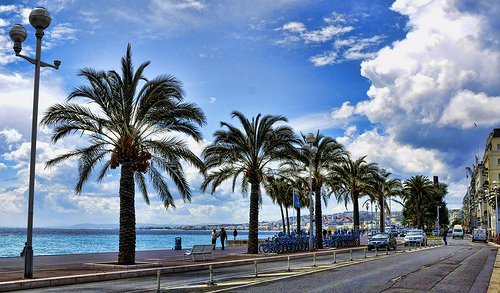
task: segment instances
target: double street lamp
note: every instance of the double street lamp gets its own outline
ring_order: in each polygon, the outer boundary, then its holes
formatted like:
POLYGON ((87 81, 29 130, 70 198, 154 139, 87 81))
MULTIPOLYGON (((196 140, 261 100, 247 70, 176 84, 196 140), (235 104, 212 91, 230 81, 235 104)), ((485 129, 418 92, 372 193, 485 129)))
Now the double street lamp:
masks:
POLYGON ((305 139, 307 143, 302 146, 302 149, 307 150, 310 154, 309 162, 310 164, 309 169, 310 173, 309 176, 310 186, 309 201, 310 221, 309 250, 311 253, 314 249, 313 239, 314 233, 313 216, 314 218, 314 208, 312 194, 313 194, 312 179, 312 169, 313 167, 312 160, 314 156, 318 151, 317 147, 313 145, 316 139, 313 133, 307 134, 305 139))
POLYGON ((22 47, 22 43, 27 39, 27 31, 22 25, 16 24, 9 30, 9 35, 14 44, 13 48, 17 56, 22 58, 35 65, 34 92, 32 122, 30 161, 28 201, 28 211, 27 240, 25 250, 25 263, 24 278, 33 278, 33 252, 32 245, 33 223, 34 188, 35 178, 36 148, 38 112, 39 89, 40 71, 40 67, 49 67, 58 69, 61 62, 56 60, 53 65, 41 61, 41 47, 44 30, 51 24, 51 17, 48 11, 42 7, 37 7, 31 11, 29 18, 29 22, 36 30, 35 35, 37 39, 36 48, 36 58, 34 59, 20 54, 22 47))

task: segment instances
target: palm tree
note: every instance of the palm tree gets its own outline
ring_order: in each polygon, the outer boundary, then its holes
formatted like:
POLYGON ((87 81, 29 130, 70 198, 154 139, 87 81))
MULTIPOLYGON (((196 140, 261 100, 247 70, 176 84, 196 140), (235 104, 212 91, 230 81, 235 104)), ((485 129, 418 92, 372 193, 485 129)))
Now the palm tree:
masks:
MULTIPOLYGON (((317 153, 311 158, 309 152, 306 151, 295 154, 297 155, 294 159, 301 165, 303 170, 308 170, 312 167, 312 189, 315 194, 315 198, 314 202, 315 208, 315 226, 317 245, 319 249, 323 248, 322 233, 322 225, 323 221, 322 210, 322 200, 326 206, 326 204, 329 197, 333 191, 333 186, 331 181, 329 180, 328 173, 331 167, 339 163, 346 154, 342 145, 336 142, 333 138, 322 135, 318 131, 313 144, 317 149, 317 153)), ((302 135, 303 140, 301 143, 303 146, 306 142, 306 136, 302 135)))
POLYGON ((352 202, 353 206, 353 218, 354 228, 359 238, 359 198, 366 195, 374 196, 377 192, 376 180, 379 178, 379 170, 376 163, 367 163, 365 160, 366 156, 361 157, 354 161, 347 157, 343 159, 341 164, 332 167, 332 173, 336 186, 335 195, 338 202, 344 202, 346 207, 349 202, 352 202))
POLYGON ((68 97, 66 103, 56 104, 49 108, 40 124, 55 127, 52 136, 53 143, 75 132, 87 136, 90 145, 58 156, 46 163, 46 167, 51 167, 63 161, 74 158, 78 158, 79 179, 75 188, 76 194, 81 194, 84 183, 88 181, 96 165, 102 165, 97 177, 97 182, 101 182, 111 170, 121 166, 119 186, 120 210, 120 224, 118 264, 134 264, 136 236, 135 225, 135 185, 140 190, 147 204, 149 200, 145 175, 149 177, 153 187, 158 193, 165 208, 175 207, 174 201, 162 172, 166 172, 185 201, 190 201, 191 197, 190 187, 186 179, 180 161, 184 160, 203 171, 204 167, 203 162, 189 150, 186 143, 174 134, 175 132, 187 134, 197 141, 201 140, 201 134, 198 128, 206 123, 204 113, 193 104, 183 102, 184 96, 181 82, 171 75, 161 75, 152 80, 147 80, 142 73, 151 62, 143 62, 134 73, 131 57, 131 47, 129 43, 125 56, 121 60, 121 75, 114 71, 97 71, 89 68, 81 70, 79 75, 85 78, 88 84, 76 88, 68 97), (84 98, 93 108, 70 102, 77 98, 84 98), (144 83, 143 88, 138 88, 140 82, 144 83))
POLYGON ((387 198, 389 201, 391 197, 399 196, 401 195, 402 185, 400 179, 393 179, 389 180, 388 177, 392 174, 384 169, 380 170, 380 176, 376 182, 377 186, 377 191, 375 194, 375 199, 381 212, 380 213, 380 231, 385 231, 385 212, 391 213, 388 203, 387 198))
POLYGON ((293 194, 293 189, 291 184, 286 178, 282 177, 275 178, 273 174, 267 174, 267 183, 265 187, 266 192, 272 200, 273 202, 278 204, 280 208, 282 219, 283 228, 283 232, 290 235, 290 229, 288 213, 288 208, 292 206, 293 194), (285 220, 285 212, 286 214, 286 223, 285 220))
POLYGON ((423 229, 425 215, 430 212, 426 207, 425 203, 431 200, 434 187, 431 181, 426 176, 420 175, 416 175, 418 176, 413 176, 409 179, 405 181, 403 185, 404 187, 402 196, 405 204, 404 209, 404 214, 411 215, 415 218, 413 222, 415 223, 418 229, 423 229))
POLYGON ((290 156, 295 150, 291 144, 299 142, 289 126, 275 126, 275 124, 288 121, 285 117, 268 115, 264 116, 258 115, 250 121, 241 112, 233 111, 231 117, 237 117, 243 127, 243 131, 225 122, 221 122, 221 127, 226 129, 216 131, 214 135, 215 139, 213 143, 205 148, 202 153, 207 170, 212 169, 213 171, 206 175, 201 187, 204 192, 211 184, 211 193, 213 194, 218 186, 223 182, 232 178, 233 193, 238 179, 240 177, 243 195, 247 195, 249 184, 250 186, 249 234, 247 253, 258 254, 258 225, 259 203, 261 199, 260 187, 265 177, 265 170, 270 163, 284 159, 290 156))

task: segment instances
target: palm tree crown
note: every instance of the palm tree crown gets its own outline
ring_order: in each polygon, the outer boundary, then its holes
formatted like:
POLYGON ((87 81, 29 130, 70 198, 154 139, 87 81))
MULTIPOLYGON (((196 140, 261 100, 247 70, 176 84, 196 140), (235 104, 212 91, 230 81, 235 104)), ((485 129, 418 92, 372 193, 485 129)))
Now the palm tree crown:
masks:
POLYGON ((204 113, 192 103, 185 103, 182 85, 175 77, 168 75, 159 76, 152 80, 147 80, 142 73, 151 62, 142 63, 135 72, 131 58, 131 47, 129 43, 125 57, 121 59, 122 70, 121 75, 114 71, 98 71, 86 68, 80 71, 79 75, 85 78, 88 84, 76 88, 68 97, 66 103, 56 104, 48 109, 41 122, 44 126, 55 126, 51 140, 55 143, 62 138, 74 133, 79 133, 88 137, 90 145, 59 156, 46 162, 48 167, 72 158, 78 158, 79 179, 75 188, 77 194, 81 193, 84 184, 90 177, 96 165, 102 164, 97 177, 98 182, 102 181, 110 170, 121 166, 119 194, 120 200, 120 240, 118 262, 122 264, 135 263, 135 214, 134 197, 136 183, 148 205, 149 199, 145 175, 149 177, 153 187, 158 193, 165 207, 175 207, 173 198, 162 172, 166 173, 173 181, 183 199, 189 201, 191 197, 190 187, 185 177, 180 161, 184 160, 203 171, 204 163, 189 150, 186 143, 176 135, 170 135, 176 132, 187 134, 199 142, 202 136, 197 126, 203 126, 206 119, 204 113), (84 98, 92 107, 83 106, 72 102, 76 98, 84 98), (144 85, 139 89, 140 82, 144 85))
POLYGON ((265 177, 266 166, 270 163, 288 157, 293 150, 292 143, 298 142, 291 128, 287 126, 274 126, 279 122, 287 122, 284 116, 258 115, 250 121, 240 112, 234 111, 231 118, 237 118, 243 127, 243 131, 225 122, 221 122, 221 127, 225 128, 214 133, 215 141, 205 148, 202 153, 206 167, 215 170, 207 174, 202 184, 203 192, 211 185, 212 194, 220 184, 228 179, 232 179, 233 192, 238 179, 238 177, 241 181, 242 194, 247 195, 249 184, 250 190, 249 232, 248 253, 258 254, 258 209, 261 198, 260 186, 265 177))
POLYGON ((359 198, 366 195, 374 195, 377 193, 376 182, 379 174, 379 170, 376 163, 367 163, 365 160, 366 156, 363 156, 354 161, 348 157, 345 158, 342 163, 333 167, 332 170, 336 186, 335 194, 338 202, 344 202, 346 206, 351 201, 353 205, 353 216, 354 228, 359 237, 359 198))

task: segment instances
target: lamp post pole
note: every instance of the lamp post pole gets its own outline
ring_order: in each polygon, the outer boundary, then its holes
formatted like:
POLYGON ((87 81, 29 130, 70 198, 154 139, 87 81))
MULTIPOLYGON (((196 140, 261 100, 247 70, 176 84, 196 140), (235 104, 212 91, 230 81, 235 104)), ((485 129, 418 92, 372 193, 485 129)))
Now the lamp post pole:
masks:
POLYGON ((9 35, 14 44, 14 50, 17 56, 22 58, 35 65, 34 88, 33 108, 32 117, 32 125, 29 175, 28 206, 27 239, 25 249, 25 263, 24 278, 33 278, 33 252, 32 245, 33 223, 34 190, 35 184, 36 145, 37 135, 38 111, 39 91, 40 71, 40 67, 49 67, 58 69, 61 62, 56 60, 53 65, 41 61, 41 52, 42 38, 44 34, 44 30, 50 25, 51 19, 49 12, 42 7, 37 7, 31 11, 29 18, 29 22, 36 30, 35 35, 37 39, 36 46, 36 55, 35 59, 21 55, 22 44, 28 36, 26 30, 21 24, 16 24, 9 30, 9 35))
POLYGON ((305 139, 307 143, 302 147, 304 149, 308 151, 310 155, 309 162, 310 163, 309 170, 309 181, 310 185, 309 200, 310 224, 309 247, 309 251, 312 252, 314 249, 313 239, 314 233, 314 227, 313 223, 314 213, 314 203, 312 195, 313 194, 312 177, 312 171, 313 165, 312 161, 313 157, 317 152, 317 148, 313 144, 316 138, 313 133, 307 134, 305 139))
POLYGON ((494 187, 493 186, 495 197, 495 236, 497 236, 499 235, 498 226, 498 198, 497 194, 498 186, 498 181, 493 181, 494 187))
POLYGON ((439 210, 440 206, 438 204, 437 207, 437 225, 438 235, 437 235, 439 239, 440 233, 439 218, 439 210))

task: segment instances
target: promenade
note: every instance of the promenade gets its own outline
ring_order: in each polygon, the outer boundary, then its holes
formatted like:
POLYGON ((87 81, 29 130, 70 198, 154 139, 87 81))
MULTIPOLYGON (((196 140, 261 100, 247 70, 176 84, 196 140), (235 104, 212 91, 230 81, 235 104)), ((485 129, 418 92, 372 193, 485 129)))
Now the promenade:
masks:
MULTIPOLYGON (((218 247, 214 253, 215 260, 209 258, 204 261, 200 260, 194 262, 190 260, 183 261, 183 255, 188 247, 184 247, 180 250, 168 250, 140 251, 136 252, 136 266, 117 266, 112 264, 117 260, 117 253, 82 254, 45 256, 34 256, 34 279, 24 279, 24 258, 16 257, 0 258, 0 292, 6 292, 27 289, 41 288, 55 286, 94 282, 143 276, 156 275, 158 270, 163 274, 201 270, 207 270, 210 265, 222 267, 254 263, 255 258, 262 262, 271 261, 290 256, 294 258, 311 257, 311 253, 307 252, 284 255, 268 254, 246 255, 247 246, 231 246, 222 251, 218 247)), ((500 255, 497 253, 494 269, 490 282, 490 292, 500 292, 500 255)), ((366 246, 334 250, 338 252, 345 250, 363 250, 366 246)), ((316 254, 332 253, 333 249, 324 249, 316 254)), ((499 247, 494 244, 489 245, 499 247)))

